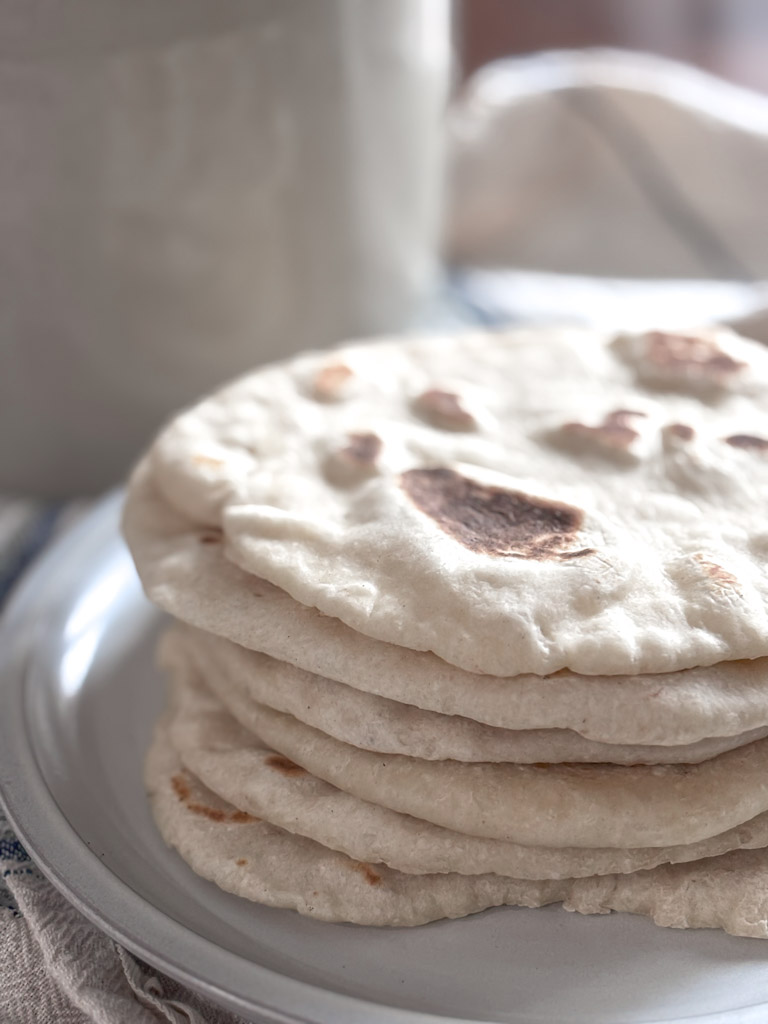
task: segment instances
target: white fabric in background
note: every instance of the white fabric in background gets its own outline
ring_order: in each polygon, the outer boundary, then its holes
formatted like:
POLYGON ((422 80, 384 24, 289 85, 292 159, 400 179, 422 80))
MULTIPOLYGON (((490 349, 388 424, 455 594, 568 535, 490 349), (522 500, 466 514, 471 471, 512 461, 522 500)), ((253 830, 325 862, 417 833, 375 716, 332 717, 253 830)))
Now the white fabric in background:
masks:
POLYGON ((575 274, 617 277, 768 280, 768 206, 764 196, 768 173, 768 98, 681 64, 646 54, 598 50, 539 54, 496 62, 479 71, 469 82, 450 117, 451 151, 446 249, 451 262, 463 265, 503 266, 575 274))

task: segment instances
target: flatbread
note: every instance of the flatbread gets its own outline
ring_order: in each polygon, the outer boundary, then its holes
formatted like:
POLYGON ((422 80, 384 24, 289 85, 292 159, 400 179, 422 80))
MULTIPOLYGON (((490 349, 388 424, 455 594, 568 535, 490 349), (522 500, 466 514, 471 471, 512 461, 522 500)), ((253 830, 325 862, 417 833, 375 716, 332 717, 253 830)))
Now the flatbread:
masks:
MULTIPOLYGON (((698 765, 658 766, 470 764, 453 761, 432 762, 399 755, 380 755, 345 744, 282 713, 261 705, 253 727, 261 741, 320 778, 360 798, 462 833, 530 845, 553 847, 622 847, 683 845, 706 839, 743 823, 768 810, 768 740, 761 740, 698 765)), ((167 643, 162 652, 167 663, 185 655, 167 643)))
POLYGON ((195 872, 229 892, 272 906, 291 908, 324 921, 342 921, 368 925, 412 926, 447 917, 459 917, 504 904, 539 906, 563 900, 565 908, 583 913, 605 913, 615 909, 644 914, 669 927, 718 927, 737 935, 768 937, 768 860, 764 851, 738 851, 690 865, 676 865, 630 875, 558 881, 522 881, 491 875, 406 875, 381 866, 358 862, 312 841, 255 820, 214 795, 182 768, 161 722, 147 760, 145 777, 156 822, 165 841, 176 849, 195 872))
POLYGON ((223 556, 220 532, 194 525, 160 498, 145 460, 134 471, 124 511, 124 532, 148 596, 154 603, 179 619, 287 663, 369 693, 442 714, 456 715, 507 729, 570 729, 596 742, 639 745, 684 745, 715 736, 732 736, 768 725, 768 658, 722 663, 714 666, 650 676, 582 676, 564 671, 548 678, 528 674, 512 678, 469 673, 448 664, 429 652, 417 652, 369 638, 334 619, 295 601, 283 591, 242 571, 223 556))
POLYGON ((768 496, 768 351, 727 331, 616 337, 593 331, 528 331, 357 344, 329 353, 305 355, 242 379, 175 419, 157 439, 150 456, 155 480, 170 504, 203 524, 223 528, 228 559, 369 637, 436 655, 468 671, 505 675, 546 674, 566 668, 585 674, 660 673, 768 653, 768 538, 764 513, 768 496))
POLYGON ((458 716, 441 715, 367 693, 299 669, 200 630, 180 628, 178 642, 184 646, 210 687, 231 713, 245 728, 257 728, 260 704, 287 713, 302 722, 354 746, 383 753, 393 753, 431 760, 451 759, 466 762, 660 764, 700 762, 768 735, 768 727, 729 737, 714 737, 683 746, 638 746, 601 743, 589 740, 570 730, 512 730, 496 728, 458 716))
POLYGON ((259 741, 253 733, 239 726, 190 665, 175 663, 172 708, 168 718, 168 732, 173 734, 175 749, 185 767, 218 796, 241 809, 290 832, 315 840, 356 860, 384 864, 408 874, 442 873, 477 874, 493 873, 521 879, 557 879, 636 871, 667 863, 689 862, 740 848, 768 847, 768 812, 719 836, 687 846, 639 849, 551 849, 467 836, 362 800, 320 780, 259 741))

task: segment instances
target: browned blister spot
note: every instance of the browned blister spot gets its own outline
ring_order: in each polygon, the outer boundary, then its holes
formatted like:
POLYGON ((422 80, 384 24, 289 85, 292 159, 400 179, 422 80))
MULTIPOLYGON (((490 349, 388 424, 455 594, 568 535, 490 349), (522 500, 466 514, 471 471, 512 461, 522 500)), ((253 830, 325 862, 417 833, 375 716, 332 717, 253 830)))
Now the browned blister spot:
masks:
POLYGON ((714 384, 722 384, 745 368, 746 364, 735 359, 721 350, 713 340, 704 337, 656 331, 645 334, 646 346, 645 355, 648 362, 656 369, 662 371, 665 375, 707 381, 714 384))
POLYGON ((235 862, 237 866, 246 866, 248 862, 246 858, 238 858, 235 862))
POLYGON ((560 428, 563 436, 573 438, 582 438, 600 448, 618 451, 626 451, 640 436, 639 432, 630 424, 633 418, 647 416, 642 412, 620 409, 607 414, 599 425, 591 426, 578 422, 570 422, 565 424, 560 428))
POLYGON ((737 434, 724 438, 725 442, 733 447, 745 450, 760 452, 768 451, 768 440, 758 436, 743 434, 737 434))
POLYGON ((368 468, 374 465, 380 453, 382 446, 382 441, 375 433, 369 432, 367 433, 354 433, 349 435, 349 443, 336 454, 338 458, 354 467, 368 468))
POLYGON ((543 560, 593 553, 591 548, 572 552, 566 550, 574 541, 583 521, 584 511, 570 505, 498 487, 481 484, 447 468, 408 470, 400 476, 401 487, 416 507, 435 522, 440 529, 472 551, 483 554, 543 560))
POLYGON ((279 754, 274 754, 266 757, 265 764, 287 776, 294 776, 306 774, 306 770, 289 759, 279 754))
POLYGON ((709 581, 718 589, 723 590, 740 590, 740 584, 738 578, 718 564, 708 560, 702 553, 697 553, 693 557, 700 567, 709 581))
POLYGON ((229 822, 238 824, 255 823, 260 820, 245 812, 238 810, 228 812, 218 808, 213 808, 207 805, 194 801, 187 801, 185 805, 189 811, 198 815, 206 817, 212 821, 224 823, 229 822))
POLYGON ((343 363, 328 365, 319 370, 315 376, 312 387, 312 391, 314 398, 320 401, 335 401, 341 397, 345 386, 350 379, 354 375, 352 370, 343 363))
POLYGON ((359 871, 370 885, 375 886, 381 883, 381 876, 373 870, 372 866, 365 862, 352 861, 352 866, 354 870, 359 871))
POLYGON ((417 413, 435 426, 443 429, 458 430, 470 430, 476 428, 476 419, 461 405, 461 399, 457 394, 436 389, 429 389, 417 397, 414 402, 414 408, 417 413))
POLYGON ((223 537, 223 533, 221 529, 215 528, 210 528, 200 534, 199 539, 200 543, 207 544, 221 543, 223 537))
POLYGON ((336 486, 345 487, 357 484, 376 472, 378 458, 382 448, 382 440, 372 432, 365 433, 353 433, 348 435, 348 443, 331 453, 325 461, 324 472, 329 482, 336 486))
POLYGON ((688 425, 681 423, 673 423, 667 425, 664 429, 666 434, 670 436, 686 442, 692 441, 695 436, 695 429, 688 425))
POLYGON ((189 811, 195 814, 206 817, 211 820, 217 822, 224 822, 227 817, 226 812, 218 808, 214 808, 194 801, 188 801, 185 805, 189 811))
POLYGON ((242 811, 236 810, 229 812, 200 803, 191 799, 191 792, 187 781, 182 774, 176 774, 171 779, 171 786, 176 796, 190 812, 216 822, 251 823, 258 822, 258 819, 242 811))
POLYGON ((260 820, 246 812, 240 810, 236 810, 229 813, 228 818, 231 821, 235 823, 252 823, 257 822, 260 820))

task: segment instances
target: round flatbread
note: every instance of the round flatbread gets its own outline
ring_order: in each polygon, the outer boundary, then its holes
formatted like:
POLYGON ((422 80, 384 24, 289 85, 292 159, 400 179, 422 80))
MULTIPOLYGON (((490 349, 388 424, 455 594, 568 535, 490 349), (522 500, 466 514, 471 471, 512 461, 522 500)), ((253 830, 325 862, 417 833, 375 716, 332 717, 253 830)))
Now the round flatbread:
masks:
POLYGON ((330 353, 306 355, 241 379, 177 418, 161 433, 150 454, 155 479, 166 499, 184 514, 224 532, 227 558, 369 637, 436 655, 469 671, 501 675, 546 674, 566 668, 585 674, 660 673, 768 652, 768 538, 764 515, 768 494, 768 351, 725 330, 682 335, 653 332, 637 337, 553 330, 410 339, 347 346, 330 353))

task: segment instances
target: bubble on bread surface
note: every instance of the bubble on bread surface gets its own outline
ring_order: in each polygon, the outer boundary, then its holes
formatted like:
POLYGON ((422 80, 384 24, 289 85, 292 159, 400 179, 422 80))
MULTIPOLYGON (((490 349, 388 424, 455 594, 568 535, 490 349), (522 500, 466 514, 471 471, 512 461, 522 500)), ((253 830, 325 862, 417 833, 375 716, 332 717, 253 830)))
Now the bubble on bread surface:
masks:
POLYGON ((647 419, 647 414, 641 411, 626 409, 619 409, 607 413, 598 424, 592 425, 577 421, 570 421, 562 424, 554 434, 554 440, 574 451, 586 451, 610 457, 625 457, 629 455, 636 457, 637 453, 633 449, 642 436, 636 427, 638 419, 647 419))
POLYGON ((675 422, 666 425, 663 429, 664 439, 684 443, 693 441, 696 435, 695 429, 691 426, 685 423, 675 422))
POLYGON ((377 470, 377 462, 383 446, 381 438, 373 432, 355 432, 348 435, 345 442, 329 454, 325 463, 325 475, 330 482, 338 486, 344 486, 356 483, 368 477, 377 470))
POLYGON ((768 439, 759 436, 748 434, 734 434, 724 438, 725 443, 732 447, 746 451, 760 453, 764 453, 768 452, 768 439))
POLYGON ((326 402, 334 402, 342 399, 346 389, 354 375, 353 371, 344 363, 330 363, 318 370, 313 379, 311 389, 312 395, 317 401, 326 402))
POLYGON ((725 558, 719 554, 702 551, 696 551, 671 560, 665 567, 670 580, 683 589, 691 593, 696 592, 700 595, 708 595, 708 599, 717 603, 734 600, 739 602, 743 596, 742 582, 734 571, 724 565, 725 558))
POLYGON ((720 564, 711 560, 701 553, 697 553, 692 557, 708 580, 717 590, 740 590, 740 584, 738 578, 727 570, 720 564))
POLYGON ((463 405, 461 397, 454 392, 434 388, 430 388, 422 392, 413 402, 413 407, 418 416, 439 429, 459 431, 474 430, 477 425, 475 418, 463 405))
POLYGON ((349 438, 349 443, 339 450, 338 456, 351 465, 368 468, 375 464, 382 447, 382 440, 374 432, 366 432, 362 433, 350 433, 349 438))
POLYGON ((741 378, 748 367, 746 363, 730 355, 710 332, 678 333, 655 330, 639 335, 621 335, 614 342, 614 349, 634 370, 638 380, 644 384, 667 390, 700 393, 727 391, 737 387, 741 378))

